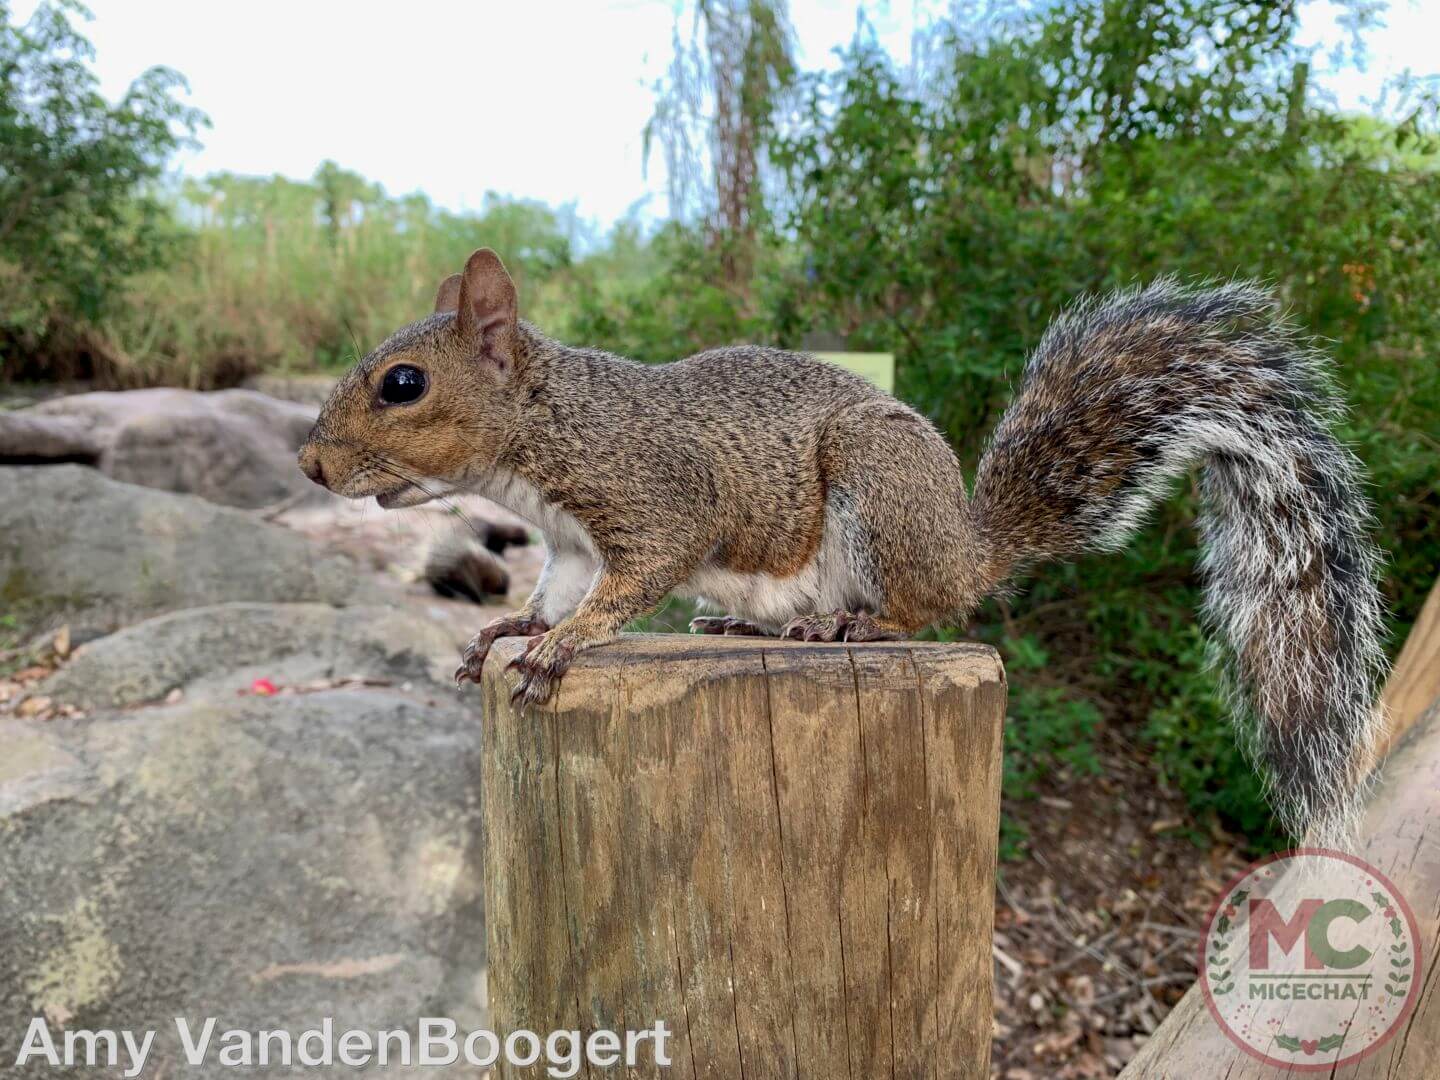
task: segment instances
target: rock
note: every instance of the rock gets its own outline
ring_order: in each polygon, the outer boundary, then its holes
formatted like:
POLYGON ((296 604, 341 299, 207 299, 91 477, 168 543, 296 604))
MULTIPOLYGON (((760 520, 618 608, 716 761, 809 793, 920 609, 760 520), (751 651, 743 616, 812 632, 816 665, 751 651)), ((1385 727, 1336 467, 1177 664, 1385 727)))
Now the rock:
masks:
POLYGON ((524 546, 530 541, 527 532, 517 526, 466 517, 464 525, 454 514, 447 514, 426 547, 420 576, 439 596, 464 599, 483 605, 507 594, 510 587, 510 575, 497 555, 511 545, 524 546))
POLYGON ((324 404, 338 381, 334 375, 314 374, 261 373, 250 377, 243 383, 247 387, 272 397, 317 407, 324 404))
POLYGON ((175 689, 183 688, 183 697, 233 696, 257 679, 266 678, 280 688, 307 688, 319 683, 357 677, 394 684, 422 682, 444 688, 447 697, 454 697, 449 677, 457 655, 452 636, 430 622, 390 607, 370 606, 338 609, 324 604, 277 604, 231 603, 164 614, 136 624, 76 649, 72 659, 36 688, 36 692, 88 711, 107 707, 118 708, 162 701, 175 689))
POLYGON ((172 491, 192 493, 221 504, 255 508, 315 491, 296 466, 295 455, 314 421, 315 408, 244 389, 205 392, 160 388, 130 391, 83 393, 51 400, 17 412, 0 414, 0 461, 31 463, 77 461, 95 464, 109 476, 125 482, 172 491))
MULTIPOLYGON (((159 1030, 146 1075, 229 1076, 236 1071, 211 1059, 204 1068, 185 1069, 173 1017, 220 1017, 218 1028, 305 1030, 332 1016, 336 1030, 409 1028, 424 1016, 450 1017, 463 1028, 484 1026, 485 937, 480 872, 480 720, 475 704, 446 686, 451 643, 416 617, 383 609, 292 605, 234 604, 159 616, 84 646, 44 687, 60 703, 104 706, 84 720, 0 721, 0 942, 0 1022, 8 1052, 34 1016, 73 1017, 76 1026, 159 1030), (371 685, 289 694, 288 686, 325 672, 363 676, 371 685), (281 687, 276 696, 235 695, 261 669, 281 687)), ((42 1065, 6 1072, 21 1077, 49 1075, 42 1065)), ((424 1068, 419 1075, 470 1075, 424 1068)))
POLYGON ((22 463, 40 461, 97 464, 103 450, 103 441, 84 421, 71 417, 51 417, 21 412, 0 413, 0 464, 22 463))
POLYGON ((441 597, 466 599, 477 604, 488 604, 494 596, 504 597, 509 591, 509 576, 501 563, 486 549, 476 544, 463 549, 433 548, 428 552, 422 573, 434 592, 441 597))
MULTIPOLYGON (((157 1074, 226 1077, 234 1072, 211 1060, 205 1069, 183 1070, 172 1018, 220 1016, 220 1028, 305 1030, 330 1015, 338 1030, 412 1028, 420 1016, 448 1016, 468 1028, 486 1022, 479 990, 486 952, 479 861, 479 727, 475 716, 451 697, 428 704, 394 690, 336 690, 303 696, 186 703, 145 713, 52 723, 27 746, 7 732, 7 749, 35 762, 41 776, 0 783, 0 930, 0 1025, 10 1044, 34 1016, 73 1016, 84 1026, 160 1030, 150 1064, 157 1074)), ((6 1075, 42 1077, 45 1067, 33 1063, 6 1075)))
POLYGON ((362 591, 374 596, 373 581, 362 584, 352 561, 325 553, 302 536, 250 514, 197 499, 117 482, 81 465, 0 467, 0 609, 19 618, 22 632, 57 627, 71 615, 72 640, 79 641, 93 629, 111 630, 133 616, 237 600, 345 603, 362 591))

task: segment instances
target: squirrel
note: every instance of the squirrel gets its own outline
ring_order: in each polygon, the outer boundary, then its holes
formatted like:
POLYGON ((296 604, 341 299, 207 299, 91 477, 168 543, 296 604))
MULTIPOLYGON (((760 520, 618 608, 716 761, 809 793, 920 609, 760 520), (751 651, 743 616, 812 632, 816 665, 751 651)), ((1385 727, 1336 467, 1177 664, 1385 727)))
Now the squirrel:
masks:
POLYGON ((815 357, 768 347, 724 347, 658 366, 558 343, 518 317, 517 290, 496 253, 483 248, 438 288, 434 314, 399 330, 357 363, 334 388, 298 458, 307 476, 341 495, 404 508, 452 493, 479 493, 536 525, 543 535, 547 557, 534 592, 518 611, 488 623, 465 648, 456 681, 476 680, 497 637, 529 636, 514 697, 525 706, 545 702, 578 652, 614 639, 628 622, 654 610, 671 592, 698 600, 717 615, 695 619, 693 632, 855 642, 905 638, 936 622, 963 623, 983 599, 1032 562, 1121 548, 1176 479, 1200 464, 1203 618, 1217 638, 1232 713, 1285 826, 1318 842, 1341 842, 1354 811, 1379 720, 1375 699, 1385 665, 1376 549, 1358 460, 1331 432, 1341 408, 1325 359, 1281 313, 1273 293, 1254 284, 1186 285, 1172 278, 1078 303, 1046 329, 984 453, 970 494, 952 448, 927 418, 857 375, 815 357))

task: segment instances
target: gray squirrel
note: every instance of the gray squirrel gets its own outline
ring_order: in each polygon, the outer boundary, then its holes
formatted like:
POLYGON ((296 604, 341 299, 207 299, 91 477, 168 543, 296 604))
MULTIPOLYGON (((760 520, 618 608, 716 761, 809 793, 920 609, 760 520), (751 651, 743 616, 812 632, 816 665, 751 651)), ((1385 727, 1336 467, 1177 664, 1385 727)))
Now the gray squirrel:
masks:
POLYGON ((1378 564, 1358 460, 1331 433, 1340 406, 1324 359, 1281 315, 1271 293, 1250 283, 1191 288, 1170 279, 1075 305, 1045 331, 980 463, 971 495, 951 447, 926 418, 856 375, 809 356, 763 347, 721 348, 657 367, 555 342, 518 317, 517 291, 497 255, 482 249, 438 288, 434 315, 396 331, 338 383, 299 456, 306 474, 340 494, 404 508, 450 493, 480 493, 539 527, 548 553, 536 590, 517 612, 491 622, 466 646, 456 680, 476 680, 497 637, 528 635, 515 698, 529 706, 546 701, 578 651, 606 642, 673 592, 698 599, 720 614, 695 620, 694 631, 856 642, 908 637, 935 621, 963 623, 983 599, 1029 563, 1122 547, 1178 476, 1201 464, 1204 620, 1216 634, 1237 727, 1264 773, 1283 824, 1315 842, 1338 842, 1352 816, 1378 723, 1375 698, 1384 667, 1378 564))

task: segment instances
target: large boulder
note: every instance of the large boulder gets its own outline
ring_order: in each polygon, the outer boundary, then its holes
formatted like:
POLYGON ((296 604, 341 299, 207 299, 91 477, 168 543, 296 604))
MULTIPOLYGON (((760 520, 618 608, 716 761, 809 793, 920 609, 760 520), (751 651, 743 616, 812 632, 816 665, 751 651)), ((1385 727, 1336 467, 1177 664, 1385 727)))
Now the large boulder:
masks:
POLYGON ((0 415, 0 461, 34 463, 77 460, 92 463, 113 478, 138 485, 194 494, 222 504, 255 508, 308 494, 313 490, 296 465, 295 455, 315 420, 316 408, 246 389, 205 392, 160 388, 118 392, 92 392, 53 399, 26 409, 0 415))
POLYGON ((74 417, 52 417, 20 412, 0 412, 0 464, 73 462, 94 465, 98 463, 104 449, 104 440, 88 424, 74 417))
POLYGON ((452 635, 435 623, 389 606, 337 608, 322 604, 230 603, 167 613, 120 630, 78 648, 68 662, 37 688, 36 693, 87 711, 156 703, 177 689, 189 696, 231 696, 263 678, 278 686, 312 690, 333 685, 446 685, 448 696, 454 696, 446 677, 454 668, 456 651, 452 635))
MULTIPOLYGON (((480 719, 475 707, 445 684, 451 642, 420 619, 393 611, 308 605, 233 604, 157 617, 86 645, 39 689, 57 701, 93 711, 84 717, 43 722, 0 718, 0 1032, 0 1056, 10 1064, 31 1017, 48 1017, 52 1027, 158 1030, 146 1075, 229 1076, 236 1071, 211 1058, 203 1068, 186 1069, 173 1019, 219 1017, 218 1029, 285 1029, 297 1036, 331 1016, 336 1030, 415 1028, 418 1017, 450 1017, 463 1028, 483 1026, 485 939, 480 871, 480 719), (280 690, 271 697, 242 692, 260 672, 280 690)), ((49 1076, 38 1060, 5 1075, 49 1076)))
POLYGON ((76 619, 92 629, 109 630, 138 615, 235 600, 346 603, 363 589, 352 560, 323 554, 310 540, 252 514, 196 499, 117 482, 81 465, 0 467, 0 609, 19 618, 23 629, 38 629, 63 619, 76 619))

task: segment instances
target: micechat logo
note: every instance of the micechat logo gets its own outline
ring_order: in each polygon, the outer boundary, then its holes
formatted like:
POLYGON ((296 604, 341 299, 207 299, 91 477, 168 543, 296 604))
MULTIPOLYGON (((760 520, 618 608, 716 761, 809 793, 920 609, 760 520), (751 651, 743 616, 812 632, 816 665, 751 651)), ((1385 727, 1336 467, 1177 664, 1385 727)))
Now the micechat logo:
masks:
POLYGON ((1223 892, 1206 925, 1198 956, 1200 981, 1210 1013, 1230 1039, 1255 1058, 1288 1070, 1332 1070, 1375 1050, 1390 1037, 1413 1008, 1422 981, 1418 931, 1410 907, 1385 875, 1359 858, 1324 849, 1301 848, 1253 864, 1223 892))

